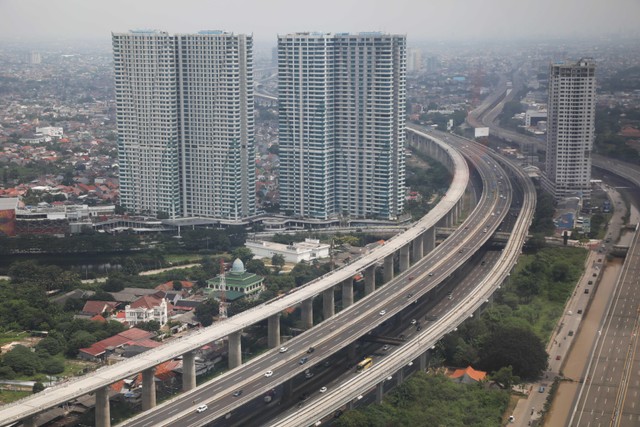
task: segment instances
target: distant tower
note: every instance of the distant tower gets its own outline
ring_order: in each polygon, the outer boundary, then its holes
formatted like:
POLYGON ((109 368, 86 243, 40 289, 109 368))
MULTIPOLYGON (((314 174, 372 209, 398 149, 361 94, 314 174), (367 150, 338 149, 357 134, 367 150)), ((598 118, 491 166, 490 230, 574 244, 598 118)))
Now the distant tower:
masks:
POLYGON ((590 201, 591 155, 594 138, 596 93, 595 62, 590 58, 584 58, 574 62, 560 62, 550 64, 549 79, 547 130, 546 170, 543 181, 544 188, 558 200, 568 197, 580 197, 584 201, 590 201))

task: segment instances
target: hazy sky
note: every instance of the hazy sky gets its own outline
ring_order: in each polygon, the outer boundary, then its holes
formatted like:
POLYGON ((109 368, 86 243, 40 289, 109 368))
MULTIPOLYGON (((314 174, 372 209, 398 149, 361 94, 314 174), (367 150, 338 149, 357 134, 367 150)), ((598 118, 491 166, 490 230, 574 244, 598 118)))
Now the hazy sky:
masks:
POLYGON ((580 37, 610 34, 639 34, 640 0, 374 0, 86 0, 0 0, 0 40, 15 39, 34 40, 56 38, 110 38, 110 32, 144 28, 159 29, 171 32, 193 32, 203 29, 219 29, 242 33, 253 33, 257 41, 275 41, 276 35, 299 31, 351 32, 368 31, 382 31, 407 34, 410 43, 425 39, 446 40, 545 37, 580 37))

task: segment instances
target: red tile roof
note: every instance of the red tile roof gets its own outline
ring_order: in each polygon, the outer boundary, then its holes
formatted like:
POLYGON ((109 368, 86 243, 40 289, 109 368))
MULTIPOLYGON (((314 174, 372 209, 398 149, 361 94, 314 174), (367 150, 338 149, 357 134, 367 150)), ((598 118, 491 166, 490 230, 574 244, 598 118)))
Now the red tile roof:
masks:
POLYGON ((468 368, 462 369, 457 369, 449 376, 454 379, 462 377, 466 375, 476 381, 484 380, 487 374, 487 372, 474 370, 471 366, 466 367, 468 368))
POLYGON ((113 311, 118 303, 114 301, 87 301, 84 306, 82 310, 83 313, 94 314, 100 314, 106 311, 113 311))

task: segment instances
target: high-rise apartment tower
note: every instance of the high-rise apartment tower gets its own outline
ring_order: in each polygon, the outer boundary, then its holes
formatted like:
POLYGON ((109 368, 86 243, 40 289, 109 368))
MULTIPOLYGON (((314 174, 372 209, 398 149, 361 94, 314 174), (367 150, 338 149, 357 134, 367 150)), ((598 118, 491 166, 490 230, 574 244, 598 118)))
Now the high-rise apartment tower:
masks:
POLYGON ((342 215, 359 218, 373 218, 394 219, 401 213, 404 205, 406 68, 406 36, 377 33, 341 34, 309 33, 295 33, 278 36, 278 79, 280 175, 280 205, 284 212, 299 217, 325 219, 342 215))
POLYGON ((557 200, 568 197, 580 197, 584 201, 590 201, 591 155, 594 138, 596 90, 595 73, 595 61, 590 58, 583 58, 578 61, 554 63, 550 65, 549 76, 546 170, 543 182, 544 186, 557 200))
POLYGON ((154 215, 163 213, 171 217, 200 217, 236 220, 255 214, 255 169, 252 49, 252 36, 216 31, 172 35, 165 32, 141 30, 112 34, 115 74, 120 182, 120 202, 127 210, 154 215))

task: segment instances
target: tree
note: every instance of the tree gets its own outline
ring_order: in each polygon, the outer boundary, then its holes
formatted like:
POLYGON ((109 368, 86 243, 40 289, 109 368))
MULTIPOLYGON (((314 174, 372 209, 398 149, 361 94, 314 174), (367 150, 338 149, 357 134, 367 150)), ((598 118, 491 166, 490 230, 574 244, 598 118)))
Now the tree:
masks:
POLYGON ((63 344, 56 338, 50 336, 41 340, 36 346, 36 351, 39 353, 45 353, 52 356, 62 352, 65 348, 63 344))
POLYGON ((173 290, 176 291, 181 291, 183 287, 182 284, 182 282, 178 280, 174 280, 173 283, 173 290))
POLYGON ((84 330, 79 330, 73 334, 71 338, 68 343, 67 348, 66 354, 71 357, 75 357, 77 355, 79 348, 85 348, 90 346, 97 341, 96 337, 91 333, 84 330))
POLYGON ((198 306, 195 310, 195 316, 198 321, 205 327, 210 326, 213 322, 214 317, 218 316, 219 312, 219 305, 217 301, 208 300, 198 306))
POLYGON ((250 260, 252 260, 254 255, 252 251, 250 249, 243 246, 244 247, 239 247, 234 250, 232 254, 234 258, 238 258, 245 264, 250 260))
POLYGON ((35 382, 32 388, 32 393, 35 394, 40 392, 44 390, 45 388, 43 383, 41 382, 35 382))
POLYGON ((277 270, 278 272, 285 264, 285 259, 283 255, 279 254, 274 254, 271 259, 271 263, 277 270))
POLYGON ((5 379, 10 379, 8 380, 15 378, 16 375, 12 368, 8 366, 0 366, 0 378, 5 379))
POLYGON ((42 362, 42 371, 47 374, 52 375, 58 374, 63 372, 65 368, 64 361, 51 357, 46 357, 42 362))
POLYGON ((259 259, 252 259, 245 262, 245 267, 248 272, 256 274, 261 276, 265 276, 269 275, 269 271, 266 267, 263 261, 259 259))
POLYGON ((540 377, 547 365, 548 356, 543 341, 529 329, 524 327, 512 326, 502 327, 500 326, 491 334, 486 339, 480 350, 480 368, 486 371, 498 371, 504 367, 512 366, 514 375, 526 380, 534 380, 540 377))
POLYGON ((509 366, 503 367, 498 370, 490 375, 490 379, 497 383, 501 388, 506 389, 510 389, 514 385, 520 383, 520 377, 513 375, 513 368, 510 364, 509 366))
POLYGON ((136 324, 136 327, 143 330, 151 332, 157 332, 159 331, 161 327, 160 322, 159 322, 155 320, 149 320, 151 321, 143 322, 136 324))
POLYGON ((123 290, 126 286, 125 276, 121 272, 115 271, 110 273, 107 280, 102 287, 103 290, 109 292, 118 292, 123 290))
POLYGON ((11 368, 15 373, 22 373, 26 375, 33 375, 42 369, 42 364, 38 356, 28 348, 22 345, 16 345, 11 351, 4 355, 3 360, 3 364, 11 368))

